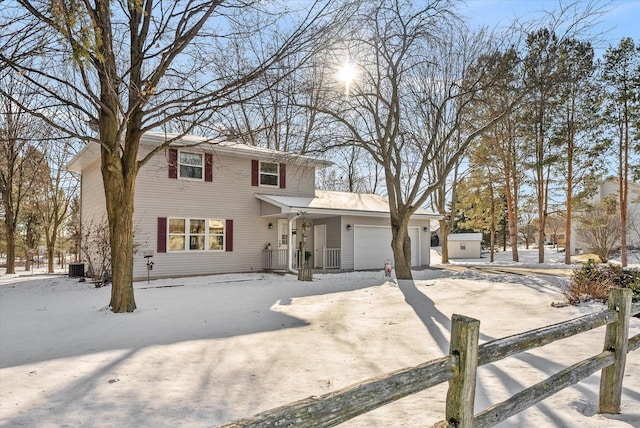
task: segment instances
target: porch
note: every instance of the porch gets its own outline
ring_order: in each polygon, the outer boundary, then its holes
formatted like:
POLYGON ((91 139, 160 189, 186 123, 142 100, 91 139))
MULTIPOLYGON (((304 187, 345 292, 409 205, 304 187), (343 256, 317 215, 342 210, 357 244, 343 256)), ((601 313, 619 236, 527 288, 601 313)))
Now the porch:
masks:
MULTIPOLYGON (((313 254, 309 251, 305 251, 304 266, 302 262, 302 253, 300 249, 295 250, 295 255, 292 264, 293 269, 299 269, 302 267, 320 269, 341 269, 341 248, 325 248, 321 251, 323 259, 319 261, 313 260, 313 254)), ((262 269, 268 271, 288 271, 288 266, 287 259, 288 249, 264 249, 262 252, 262 269)))

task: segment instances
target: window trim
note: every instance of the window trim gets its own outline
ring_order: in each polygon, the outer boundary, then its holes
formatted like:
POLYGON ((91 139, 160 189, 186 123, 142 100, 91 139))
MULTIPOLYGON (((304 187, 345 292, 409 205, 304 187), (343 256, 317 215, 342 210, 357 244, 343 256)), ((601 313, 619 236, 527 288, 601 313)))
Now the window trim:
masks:
MULTIPOLYGON (((177 161, 177 178, 179 179, 195 181, 205 181, 205 176, 206 172, 205 167, 205 154, 203 153, 194 152, 183 150, 178 150, 177 161), (181 166, 183 165, 180 158, 181 153, 186 153, 200 156, 201 161, 200 165, 201 171, 201 178, 187 177, 183 177, 181 173, 181 166)), ((198 165, 191 164, 184 164, 185 166, 196 167, 198 165)))
POLYGON ((280 186, 280 171, 281 165, 277 162, 272 162, 259 160, 258 165, 258 186, 262 187, 279 188, 280 186), (263 175, 272 176, 276 176, 276 184, 263 184, 261 178, 263 175), (261 168, 263 164, 269 164, 276 165, 276 173, 267 172, 263 172, 261 168))
POLYGON ((166 253, 195 253, 212 252, 210 253, 225 252, 227 249, 227 219, 213 217, 209 218, 197 217, 167 217, 167 225, 166 238, 167 242, 166 249, 167 247, 166 253), (191 220, 204 220, 205 224, 205 229, 204 234, 198 233, 194 233, 193 236, 204 236, 204 249, 190 249, 190 237, 191 239, 190 224, 191 220), (169 233, 169 227, 172 220, 183 220, 185 223, 185 233, 183 234, 169 233), (185 244, 183 249, 179 250, 172 250, 169 244, 169 240, 171 235, 176 236, 184 236, 184 240, 185 244), (215 234, 211 235, 209 232, 209 224, 210 220, 216 220, 222 222, 223 234, 215 234), (222 248, 216 249, 209 249, 209 241, 211 236, 222 236, 222 248))

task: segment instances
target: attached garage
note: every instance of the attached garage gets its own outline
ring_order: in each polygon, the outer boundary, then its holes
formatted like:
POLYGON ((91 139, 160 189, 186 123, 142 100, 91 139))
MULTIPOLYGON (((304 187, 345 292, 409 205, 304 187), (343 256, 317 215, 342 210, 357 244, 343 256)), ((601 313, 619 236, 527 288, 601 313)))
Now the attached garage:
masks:
MULTIPOLYGON (((391 243, 392 235, 390 227, 384 226, 372 226, 354 225, 354 270, 375 269, 382 269, 387 261, 393 261, 393 253, 391 247, 391 243)), ((420 266, 420 229, 417 227, 409 227, 409 235, 411 239, 411 266, 420 266)))

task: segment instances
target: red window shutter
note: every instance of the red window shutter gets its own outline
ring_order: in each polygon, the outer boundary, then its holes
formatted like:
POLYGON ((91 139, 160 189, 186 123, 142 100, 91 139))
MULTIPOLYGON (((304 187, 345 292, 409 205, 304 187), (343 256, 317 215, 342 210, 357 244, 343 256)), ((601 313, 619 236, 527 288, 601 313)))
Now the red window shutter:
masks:
POLYGON ((168 177, 172 179, 177 179, 178 157, 178 153, 177 149, 170 149, 172 148, 168 149, 168 177))
POLYGON ((157 217, 157 253, 166 253, 167 243, 167 217, 157 217))
POLYGON ((282 188, 286 188, 286 164, 282 163, 280 163, 279 168, 279 187, 282 188))
POLYGON ((205 181, 208 182, 212 182, 213 180, 213 158, 212 154, 206 152, 205 157, 205 181))
POLYGON ((257 160, 252 160, 251 173, 251 178, 252 186, 258 186, 259 182, 259 161, 257 160))
POLYGON ((230 252, 234 251, 233 250, 233 220, 228 219, 226 220, 225 229, 225 251, 230 252))

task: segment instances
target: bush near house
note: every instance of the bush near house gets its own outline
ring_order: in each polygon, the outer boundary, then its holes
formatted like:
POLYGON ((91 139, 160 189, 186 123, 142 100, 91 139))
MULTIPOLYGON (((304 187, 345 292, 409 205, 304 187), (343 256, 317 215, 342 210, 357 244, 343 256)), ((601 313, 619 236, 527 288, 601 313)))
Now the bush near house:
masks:
POLYGON ((574 269, 569 287, 563 292, 570 304, 576 304, 587 301, 607 302, 609 292, 612 287, 630 288, 633 292, 633 301, 640 301, 640 271, 633 269, 624 269, 620 266, 614 264, 598 265, 592 259, 578 268, 574 269))

